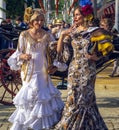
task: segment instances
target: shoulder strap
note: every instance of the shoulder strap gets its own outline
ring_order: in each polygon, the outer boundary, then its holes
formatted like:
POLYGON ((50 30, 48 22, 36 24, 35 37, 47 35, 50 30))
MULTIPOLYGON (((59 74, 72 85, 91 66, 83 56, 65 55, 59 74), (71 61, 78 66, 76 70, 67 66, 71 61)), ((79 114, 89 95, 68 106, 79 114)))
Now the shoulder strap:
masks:
POLYGON ((98 27, 89 27, 87 31, 88 32, 90 33, 100 28, 98 27))
POLYGON ((85 37, 89 38, 90 36, 89 37, 90 33, 94 32, 94 31, 99 29, 99 27, 89 27, 87 31, 80 32, 82 33, 80 34, 84 37, 85 37))

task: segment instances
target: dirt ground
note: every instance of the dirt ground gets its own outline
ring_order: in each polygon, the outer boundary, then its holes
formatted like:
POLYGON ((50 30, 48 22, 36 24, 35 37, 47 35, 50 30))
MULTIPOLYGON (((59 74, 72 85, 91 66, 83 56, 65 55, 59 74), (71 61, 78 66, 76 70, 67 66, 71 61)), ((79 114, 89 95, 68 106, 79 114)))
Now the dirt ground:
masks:
MULTIPOLYGON (((103 118, 107 125, 109 130, 119 130, 119 77, 114 77, 112 78, 108 76, 111 72, 112 70, 112 66, 108 67, 106 69, 101 72, 97 74, 97 77, 95 86, 95 90, 97 99, 97 103, 99 108, 99 110, 103 118)), ((0 104, 0 130, 9 130, 9 129, 11 125, 8 121, 8 118, 13 111, 15 110, 14 106, 11 106, 0 104)), ((60 90, 62 93, 62 98, 64 101, 66 100, 67 90, 60 90)), ((53 80, 54 82, 54 84, 58 84, 60 81, 53 80)), ((0 93, 2 93, 1 89, 0 88, 0 93)))

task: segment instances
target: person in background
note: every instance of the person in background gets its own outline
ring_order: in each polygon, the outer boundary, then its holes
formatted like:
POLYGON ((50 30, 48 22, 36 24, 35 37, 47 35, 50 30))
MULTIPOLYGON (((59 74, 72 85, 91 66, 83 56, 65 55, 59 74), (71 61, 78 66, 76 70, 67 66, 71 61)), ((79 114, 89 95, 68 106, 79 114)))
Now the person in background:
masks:
POLYGON ((58 40, 61 32, 64 28, 63 22, 64 23, 62 19, 55 19, 54 23, 53 24, 54 28, 53 26, 52 33, 56 40, 58 40))
POLYGON ((62 31, 58 41, 57 50, 57 52, 60 56, 61 52, 62 54, 65 37, 70 36, 71 38, 71 44, 73 48, 73 56, 68 69, 68 78, 67 80, 68 84, 67 86, 68 90, 68 94, 64 109, 61 120, 56 126, 56 130, 108 130, 108 129, 102 118, 97 106, 96 101, 95 91, 96 69, 96 61, 105 56, 113 50, 113 45, 111 42, 111 34, 103 29, 96 27, 89 27, 88 22, 92 17, 93 19, 93 10, 91 6, 92 5, 85 5, 86 10, 85 10, 83 10, 84 6, 82 7, 79 6, 74 10, 73 15, 74 23, 70 28, 63 31, 62 31), (86 11, 90 8, 90 14, 86 11), (108 40, 108 42, 104 41, 108 40))
POLYGON ((1 27, 6 30, 11 31, 13 30, 13 25, 10 18, 8 18, 4 20, 1 22, 1 27))
POLYGON ((21 16, 17 16, 16 20, 15 18, 16 27, 22 28, 26 28, 28 26, 23 22, 23 18, 21 16))
POLYGON ((13 100, 13 104, 15 105, 16 109, 9 118, 9 121, 13 124, 10 130, 26 130, 30 129, 35 130, 48 130, 50 129, 60 120, 62 111, 64 104, 61 98, 61 94, 60 92, 53 84, 50 77, 50 74, 54 72, 55 70, 48 69, 48 60, 47 49, 50 45, 50 43, 54 41, 54 38, 50 36, 49 32, 48 32, 41 28, 43 27, 45 21, 45 17, 41 9, 33 9, 29 7, 25 9, 24 17, 24 21, 29 24, 29 29, 21 32, 19 37, 17 50, 9 57, 8 62, 9 65, 12 70, 20 70, 21 72, 22 86, 21 88, 13 100))
POLYGON ((53 26, 52 23, 49 23, 48 26, 49 29, 51 30, 53 26))
MULTIPOLYGON (((114 28, 114 23, 111 18, 102 18, 100 21, 100 27, 105 29, 106 30, 110 32, 112 32, 113 36, 113 44, 118 46, 115 46, 115 50, 119 50, 116 48, 119 48, 119 36, 117 35, 119 35, 118 31, 114 28)), ((116 58, 114 62, 112 73, 109 75, 110 77, 119 76, 119 58, 116 58)))
POLYGON ((6 18, 7 25, 11 26, 12 28, 13 26, 12 20, 9 16, 8 18, 6 18))
POLYGON ((3 26, 7 25, 7 21, 6 20, 2 20, 1 23, 0 27, 1 26, 3 26))
POLYGON ((50 31, 52 31, 53 25, 52 23, 49 23, 47 26, 50 31))
POLYGON ((100 27, 106 30, 111 32, 114 25, 113 20, 112 22, 111 18, 102 18, 100 21, 100 27))

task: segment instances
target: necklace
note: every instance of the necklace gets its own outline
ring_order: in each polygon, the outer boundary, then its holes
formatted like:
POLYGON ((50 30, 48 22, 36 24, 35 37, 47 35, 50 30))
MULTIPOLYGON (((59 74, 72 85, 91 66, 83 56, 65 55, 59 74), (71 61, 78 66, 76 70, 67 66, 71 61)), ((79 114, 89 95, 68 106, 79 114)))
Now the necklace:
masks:
POLYGON ((29 33, 32 39, 37 42, 40 42, 42 39, 44 32, 43 30, 38 30, 40 31, 35 32, 31 30, 29 30, 29 33))

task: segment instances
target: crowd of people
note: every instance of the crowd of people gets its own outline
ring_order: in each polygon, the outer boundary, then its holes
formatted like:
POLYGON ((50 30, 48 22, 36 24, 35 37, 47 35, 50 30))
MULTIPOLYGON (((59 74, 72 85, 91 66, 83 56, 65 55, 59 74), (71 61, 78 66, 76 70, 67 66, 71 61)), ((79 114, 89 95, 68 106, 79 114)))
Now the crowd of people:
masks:
MULTIPOLYGON (((118 31, 113 28, 112 20, 108 18, 104 18, 100 20, 98 18, 94 18, 93 13, 93 9, 90 13, 90 17, 87 17, 80 6, 77 6, 73 12, 73 24, 66 23, 63 19, 54 19, 53 22, 48 24, 47 27, 48 28, 44 27, 45 19, 44 13, 39 9, 33 9, 29 7, 25 9, 24 18, 24 23, 20 16, 16 20, 17 27, 21 27, 25 28, 27 24, 27 29, 21 32, 19 38, 18 42, 18 46, 15 52, 9 57, 8 62, 9 65, 12 70, 21 70, 22 87, 17 94, 13 100, 16 109, 13 113, 9 118, 9 121, 13 124, 10 130, 28 130, 29 128, 35 130, 47 130, 51 129, 62 130, 108 130, 108 129, 98 109, 96 101, 95 91, 96 69, 96 62, 102 58, 107 56, 114 51, 113 39, 112 35, 118 35, 118 31), (50 75, 58 71, 64 71, 68 68, 67 85, 68 93, 66 103, 62 101, 60 92, 53 84, 50 75), (70 57, 71 53, 69 49, 69 43, 72 47, 73 55, 70 57), (70 58, 70 62, 68 67, 65 66, 66 62, 70 58)), ((117 57, 115 65, 117 70, 119 61, 117 57)), ((114 67, 111 77, 116 71, 114 67)))

